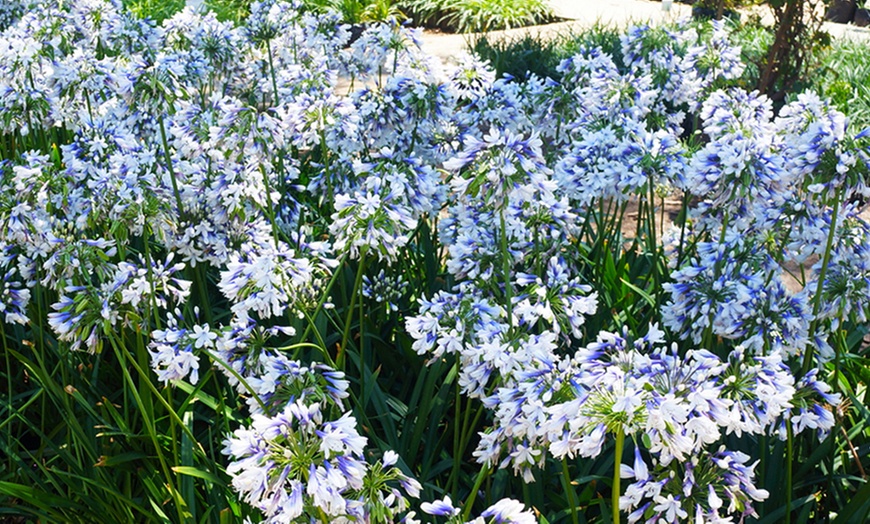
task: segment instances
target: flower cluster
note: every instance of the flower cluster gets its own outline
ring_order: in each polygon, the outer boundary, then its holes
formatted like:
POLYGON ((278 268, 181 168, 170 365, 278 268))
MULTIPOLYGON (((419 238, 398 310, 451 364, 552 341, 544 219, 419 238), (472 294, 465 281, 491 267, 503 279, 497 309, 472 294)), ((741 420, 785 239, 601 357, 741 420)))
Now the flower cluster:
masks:
POLYGON ((811 307, 806 298, 788 291, 779 277, 780 267, 763 248, 763 244, 754 238, 747 238, 730 231, 732 236, 724 241, 699 243, 696 249, 696 258, 670 275, 675 282, 662 285, 671 296, 671 300, 663 309, 663 323, 675 333, 698 344, 708 335, 735 340, 760 353, 781 352, 792 354, 802 352, 808 342, 809 325, 812 318, 811 307))
MULTIPOLYGON (((532 512, 528 510, 518 501, 511 499, 501 499, 481 513, 479 517, 463 524, 532 524, 538 521, 532 512)), ((451 498, 448 496, 441 500, 430 503, 422 503, 421 508, 424 513, 435 516, 449 517, 448 523, 459 524, 463 522, 459 516, 460 510, 454 507, 451 498)), ((406 520, 406 522, 420 522, 415 520, 406 520)))
POLYGON ((306 403, 303 398, 287 404, 282 411, 271 417, 254 413, 251 427, 237 429, 225 442, 224 453, 235 459, 226 469, 233 477, 233 486, 242 496, 244 500, 262 511, 268 523, 308 521, 310 515, 325 518, 331 522, 386 521, 407 508, 407 496, 417 497, 421 486, 396 467, 398 455, 388 451, 379 462, 370 465, 362 458, 366 439, 357 433, 355 419, 348 413, 335 420, 326 419, 319 403, 306 403))
POLYGON ((690 350, 684 357, 662 344, 663 333, 653 326, 646 337, 633 342, 617 334, 600 333, 597 341, 578 351, 572 358, 525 374, 515 387, 503 387, 485 403, 495 411, 496 428, 482 436, 481 444, 475 454, 482 463, 510 465, 532 478, 529 468, 542 463, 547 453, 555 457, 596 457, 603 451, 606 438, 631 437, 635 448, 634 466, 623 466, 623 476, 634 479, 620 500, 621 509, 630 513, 629 521, 678 522, 690 515, 703 515, 703 519, 720 519, 733 512, 752 514, 752 501, 764 500, 768 494, 754 486, 754 466, 747 464, 749 456, 722 448, 710 450, 725 435, 780 433, 781 424, 792 424, 795 430, 817 429, 822 437, 834 425, 828 406, 840 401, 826 386, 816 387, 815 374, 802 382, 800 396, 789 371, 778 356, 754 357, 738 346, 724 362, 707 350, 690 350), (802 407, 796 412, 791 411, 798 401, 802 407))
POLYGON ((705 451, 682 462, 664 466, 657 464, 650 468, 637 448, 632 466, 622 465, 622 476, 634 480, 620 499, 620 509, 628 513, 628 522, 632 524, 638 522, 730 522, 722 513, 737 513, 743 516, 753 515, 752 502, 765 500, 770 494, 754 485, 754 469, 756 464, 747 464, 751 457, 741 452, 734 452, 721 449, 712 453, 705 451))

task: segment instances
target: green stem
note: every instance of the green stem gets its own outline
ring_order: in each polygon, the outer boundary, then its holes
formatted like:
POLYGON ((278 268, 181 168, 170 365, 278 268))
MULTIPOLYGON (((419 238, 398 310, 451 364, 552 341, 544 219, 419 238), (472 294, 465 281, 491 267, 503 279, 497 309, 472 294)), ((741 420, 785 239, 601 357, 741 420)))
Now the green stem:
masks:
POLYGON ((569 506, 570 506, 572 521, 573 524, 578 524, 577 505, 574 498, 575 493, 571 483, 571 478, 568 466, 567 459, 563 458, 562 461, 562 476, 561 480, 563 485, 563 489, 565 490, 569 506))
POLYGON ((272 201, 271 193, 272 193, 268 175, 264 167, 261 165, 260 169, 263 181, 265 194, 267 216, 269 220, 274 238, 274 243, 277 249, 279 239, 279 231, 276 220, 274 208, 272 201))
MULTIPOLYGON (((364 270, 365 263, 366 247, 360 248, 359 261, 350 303, 348 308, 341 345, 339 349, 340 352, 336 359, 337 364, 340 370, 343 370, 343 366, 348 340, 349 342, 350 329, 354 308, 358 293, 361 287, 362 278, 364 270)), ((362 319, 359 320, 362 324, 362 319)))
POLYGON ((591 245, 591 238, 593 234, 592 223, 597 219, 595 213, 595 199, 586 207, 581 229, 578 238, 581 243, 585 238, 591 245))
MULTIPOLYGON (((191 429, 187 427, 177 413, 161 394, 155 385, 150 380, 146 380, 145 384, 152 394, 167 411, 170 418, 190 437, 192 441, 197 442, 198 450, 205 456, 205 450, 193 434, 191 429)), ((139 365, 135 359, 130 359, 129 363, 137 372, 140 376, 150 379, 151 376, 150 371, 146 371, 146 368, 139 365)), ((121 351, 118 340, 117 341, 113 335, 110 339, 116 351, 121 351)))
MULTIPOLYGON (((649 243, 648 251, 653 256, 651 268, 652 278, 654 284, 653 289, 657 290, 660 289, 659 284, 659 272, 658 251, 655 212, 655 187, 652 179, 648 181, 649 187, 649 200, 648 215, 650 223, 649 226, 649 235, 648 239, 649 243)), ((656 293, 656 301, 658 302, 661 293, 656 293)))
POLYGON ((791 524, 792 502, 793 474, 793 440, 794 442, 793 428, 790 420, 786 420, 787 435, 786 450, 787 454, 786 467, 786 501, 785 524, 791 524))
MULTIPOLYGON (((14 399, 12 381, 13 381, 12 372, 12 368, 10 362, 10 357, 5 330, 5 323, 0 322, 0 338, 2 338, 2 342, 5 364, 7 383, 7 397, 9 404, 10 413, 13 409, 13 403, 14 399)), ((6 445, 9 450, 14 449, 12 442, 13 436, 12 431, 4 431, 7 441, 6 445)), ((8 456, 8 471, 14 471, 14 461, 11 452, 8 456)), ((0 430, 9 421, 14 420, 10 415, 5 422, 0 423, 0 430)), ((35 394, 34 396, 30 398, 35 398, 35 394)))
MULTIPOLYGON (((830 261, 834 238, 836 234, 837 219, 843 192, 842 188, 836 193, 832 211, 830 228, 823 257, 816 288, 813 307, 813 320, 810 326, 809 333, 809 337, 812 342, 818 327, 818 316, 821 306, 825 280, 830 261)), ((802 375, 805 375, 809 371, 812 364, 814 349, 813 343, 807 345, 807 348, 802 367, 802 375)))
POLYGON ((271 48, 270 39, 266 39, 266 43, 268 55, 268 60, 270 69, 270 73, 272 84, 274 96, 273 105, 277 106, 279 97, 275 69, 273 63, 273 57, 271 48))
MULTIPOLYGON (((303 337, 302 341, 286 348, 288 350, 294 350, 293 359, 299 359, 299 352, 305 347, 312 347, 318 349, 326 362, 332 368, 337 369, 335 363, 329 354, 324 340, 319 330, 315 329, 313 331, 317 344, 305 342, 307 335, 303 337)), ((302 310, 302 312, 309 324, 309 326, 314 325, 314 320, 307 311, 302 310)), ((308 329, 306 329, 306 333, 308 333, 308 329)))
POLYGON ((162 146, 166 163, 166 167, 169 172, 174 195, 175 198, 179 216, 183 216, 184 214, 182 202, 171 157, 162 113, 158 113, 158 119, 162 146))
MULTIPOLYGON (((447 484, 452 486, 452 492, 457 494, 458 486, 458 481, 462 458, 462 453, 459 452, 462 431, 461 424, 462 416, 461 409, 462 405, 461 398, 461 387, 457 379, 456 386, 455 397, 454 424, 453 463, 453 467, 449 480, 453 482, 447 484)), ((459 363, 458 360, 453 364, 458 375, 459 363)))
MULTIPOLYGON (((320 139, 321 159, 324 171, 324 177, 326 181, 327 189, 326 195, 334 198, 334 190, 333 192, 330 162, 327 145, 325 131, 325 125, 323 125, 319 133, 320 139)), ((330 207, 326 210, 328 211, 334 207, 330 201, 330 207)))
MULTIPOLYGON (((834 393, 839 392, 840 390, 839 382, 841 374, 841 358, 844 351, 847 351, 846 331, 842 329, 838 329, 837 335, 835 338, 834 350, 835 354, 834 363, 834 377, 831 386, 834 393)), ((841 320, 840 325, 842 326, 843 313, 844 305, 840 309, 840 313, 838 317, 841 320)))
POLYGON ((201 310, 203 314, 203 318, 207 324, 211 324, 212 318, 210 307, 210 302, 208 298, 207 287, 208 281, 205 264, 200 264, 196 269, 194 274, 195 282, 198 292, 201 304, 201 310))
MULTIPOLYGON (((712 351, 714 342, 716 338, 713 332, 713 327, 716 311, 711 309, 708 318, 708 325, 705 330, 702 339, 704 348, 712 351)), ((723 219, 717 242, 720 246, 724 245, 727 231, 730 220, 730 214, 726 211, 723 219)), ((714 279, 718 279, 721 274, 723 261, 719 260, 714 265, 714 279)))
POLYGON ((216 355, 207 349, 203 349, 206 354, 215 362, 217 363, 225 369, 249 391, 260 407, 264 414, 271 414, 266 405, 262 401, 259 395, 255 391, 239 373, 227 363, 225 362, 216 355))
MULTIPOLYGON (((331 291, 338 279, 341 272, 340 270, 348 258, 348 254, 345 253, 336 268, 329 282, 323 292, 313 312, 310 316, 310 321, 302 335, 301 340, 305 342, 314 325, 314 322, 328 299, 331 291)), ((324 345, 324 351, 327 349, 324 345)), ((319 336, 318 339, 322 340, 319 336)))
POLYGON ((484 480, 488 476, 489 470, 489 464, 485 463, 478 473, 478 474, 473 487, 466 500, 462 513, 462 518, 463 522, 468 522, 472 510, 473 504, 476 498, 478 491, 484 480))
MULTIPOLYGON (((361 405, 363 410, 367 405, 366 382, 365 329, 364 322, 365 317, 364 312, 364 299, 362 286, 360 285, 355 287, 354 292, 359 294, 359 332, 360 336, 359 345, 360 375, 361 405)), ((360 270, 362 270, 362 259, 361 257, 360 270)), ((375 365, 373 361, 373 366, 375 365)))
POLYGON ((507 311, 507 323, 510 328, 512 325, 512 287, 510 271, 511 266, 506 227, 505 212, 504 208, 500 208, 499 214, 501 233, 500 238, 502 261, 502 269, 505 288, 505 299, 507 311))
POLYGON ((642 227, 643 219, 645 215, 646 211, 645 198, 638 197, 638 205, 636 221, 635 228, 635 233, 634 237, 632 241, 632 250, 636 249, 640 246, 642 231, 642 227))
MULTIPOLYGON (((454 432, 454 467, 448 480, 447 485, 453 485, 453 493, 456 493, 458 489, 458 481, 462 459, 464 455, 476 427, 477 428, 484 411, 484 406, 479 404, 472 419, 470 415, 472 409, 471 405, 473 400, 468 398, 464 413, 464 417, 459 416, 463 410, 457 408, 455 418, 455 426, 460 427, 460 418, 464 418, 458 435, 454 432)), ((456 403, 457 407, 461 407, 461 398, 460 388, 457 381, 457 398, 456 403)))
POLYGON ((620 524, 620 519, 619 502, 621 487, 621 478, 620 474, 625 435, 621 427, 616 436, 614 460, 614 471, 612 485, 612 518, 613 524, 620 524))
POLYGON ((144 252, 148 281, 150 285, 151 289, 149 304, 149 308, 155 325, 157 329, 162 329, 156 297, 155 280, 153 277, 153 263, 151 257, 149 236, 150 238, 150 225, 146 223, 143 236, 144 252))
POLYGON ((301 349, 306 348, 316 349, 321 352, 324 346, 316 344, 305 342, 299 342, 291 345, 278 347, 276 349, 284 352, 288 352, 293 351, 294 359, 298 359, 298 353, 301 349))

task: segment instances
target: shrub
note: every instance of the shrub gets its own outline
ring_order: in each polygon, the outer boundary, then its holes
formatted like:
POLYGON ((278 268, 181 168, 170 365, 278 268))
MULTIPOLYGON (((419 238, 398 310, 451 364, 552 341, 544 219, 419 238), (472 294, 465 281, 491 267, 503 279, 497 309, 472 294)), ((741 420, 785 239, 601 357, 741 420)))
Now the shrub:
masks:
POLYGON ((137 16, 141 18, 148 18, 159 24, 181 10, 186 5, 185 0, 124 0, 124 7, 137 16))
POLYGON ((457 1, 437 0, 404 0, 400 5, 418 26, 436 26, 446 30, 464 33, 489 31, 514 28, 549 22, 553 17, 548 3, 543 0, 461 0, 457 1))
POLYGON ((852 125, 858 130, 870 127, 870 57, 870 44, 859 40, 837 40, 821 58, 822 65, 818 73, 812 77, 813 87, 832 100, 839 110, 849 116, 852 125))
POLYGON ((489 62, 499 77, 508 74, 521 81, 527 80, 532 73, 542 78, 547 77, 557 79, 562 76, 557 67, 563 60, 572 56, 579 50, 590 47, 600 47, 620 64, 620 50, 619 33, 617 29, 601 25, 596 25, 577 34, 563 33, 543 39, 528 35, 512 38, 505 38, 483 35, 474 41, 472 51, 483 60, 489 62))
POLYGON ((230 21, 237 24, 242 22, 250 13, 251 0, 204 0, 204 4, 209 11, 213 12, 219 21, 230 21))

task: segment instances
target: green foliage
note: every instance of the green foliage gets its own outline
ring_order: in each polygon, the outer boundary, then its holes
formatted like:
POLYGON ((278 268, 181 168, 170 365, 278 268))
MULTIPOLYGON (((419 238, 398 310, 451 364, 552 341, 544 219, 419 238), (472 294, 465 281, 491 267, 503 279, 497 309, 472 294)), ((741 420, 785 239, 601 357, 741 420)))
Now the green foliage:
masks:
POLYGON ((400 20, 406 17, 392 0, 304 0, 303 4, 307 8, 317 12, 335 11, 339 14, 343 22, 351 24, 357 24, 371 22, 385 21, 392 16, 400 20))
POLYGON ((549 22, 553 17, 549 4, 544 0, 404 0, 400 5, 417 25, 430 26, 437 26, 445 30, 463 33, 488 31, 514 28, 549 22))
POLYGON ((544 0, 459 0, 449 4, 449 9, 444 19, 452 26, 456 27, 459 32, 481 32, 499 29, 507 29, 540 23, 551 17, 549 6, 544 0))
POLYGON ((221 477, 223 469, 220 451, 220 438, 230 427, 211 424, 214 420, 227 424, 228 418, 217 413, 229 413, 223 398, 235 398, 230 388, 218 384, 210 370, 198 387, 173 389, 154 385, 143 333, 113 334, 110 345, 99 355, 70 352, 40 324, 30 330, 3 326, 0 359, 5 365, 0 377, 5 393, 0 415, 4 421, 0 450, 5 458, 0 465, 0 499, 6 515, 29 515, 46 522, 87 522, 216 521, 220 512, 231 512, 240 519, 239 507, 221 477))
POLYGON ((508 74, 519 80, 526 80, 533 74, 540 77, 555 76, 556 68, 563 57, 561 45, 566 41, 568 37, 558 36, 553 39, 544 41, 529 35, 525 35, 519 38, 507 40, 492 38, 485 35, 475 41, 473 45, 473 52, 482 59, 488 61, 495 70, 499 77, 508 74))
POLYGON ((746 67, 741 84, 747 88, 757 85, 770 46, 773 41, 773 33, 771 28, 763 24, 760 18, 756 17, 740 23, 731 22, 733 29, 731 35, 733 41, 740 46, 742 58, 746 67))
POLYGON ((217 18, 222 21, 232 21, 235 23, 239 23, 247 17, 250 11, 251 0, 204 0, 204 4, 209 10, 214 12, 217 18))
MULTIPOLYGON (((183 9, 185 5, 185 0, 123 0, 124 7, 136 15, 141 18, 149 18, 159 24, 164 20, 171 17, 176 13, 183 9)), ((219 0, 222 1, 233 1, 231 0, 219 0)))
MULTIPOLYGON (((304 9, 319 12, 333 11, 338 13, 344 23, 357 24, 368 22, 385 21, 391 17, 401 20, 406 17, 392 0, 303 0, 304 9)), ((250 12, 251 0, 204 0, 205 6, 216 14, 219 20, 224 21, 228 20, 238 23, 246 18, 250 12)))
POLYGON ((545 39, 537 38, 528 34, 512 39, 503 39, 484 35, 474 41, 472 51, 483 60, 489 61, 498 76, 508 74, 521 81, 527 79, 533 74, 539 77, 560 78, 557 67, 563 60, 575 54, 581 47, 592 46, 601 47, 603 51, 615 57, 619 57, 619 31, 614 27, 601 24, 597 24, 579 33, 569 32, 558 33, 545 39))
POLYGON ((836 107, 850 118, 853 128, 859 130, 870 126, 870 41, 842 39, 834 42, 821 58, 822 66, 818 75, 814 75, 813 87, 825 96, 830 97, 836 107))

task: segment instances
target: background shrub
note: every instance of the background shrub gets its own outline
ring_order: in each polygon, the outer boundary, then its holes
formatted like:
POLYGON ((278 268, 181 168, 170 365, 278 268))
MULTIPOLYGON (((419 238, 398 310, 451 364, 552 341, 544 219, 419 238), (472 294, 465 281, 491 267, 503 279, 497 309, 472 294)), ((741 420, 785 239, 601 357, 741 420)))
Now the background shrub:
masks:
POLYGON ((411 18, 415 24, 420 26, 437 27, 446 31, 466 33, 508 29, 544 23, 554 20, 548 3, 543 0, 404 0, 399 5, 411 18))

